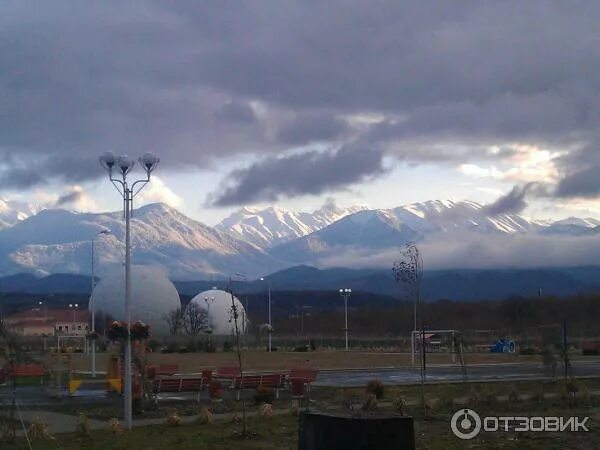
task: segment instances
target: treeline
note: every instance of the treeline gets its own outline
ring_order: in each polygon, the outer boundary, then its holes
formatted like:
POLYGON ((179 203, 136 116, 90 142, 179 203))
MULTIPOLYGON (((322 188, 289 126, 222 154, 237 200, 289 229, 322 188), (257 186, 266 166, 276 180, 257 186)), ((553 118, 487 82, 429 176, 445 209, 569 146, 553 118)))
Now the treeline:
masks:
MULTIPOLYGON (((562 327, 563 320, 566 321, 569 335, 574 336, 588 337, 600 335, 600 294, 593 295, 581 295, 563 299, 552 297, 512 297, 499 301, 486 301, 464 302, 444 300, 422 303, 419 308, 420 322, 428 329, 453 329, 468 332, 495 330, 514 335, 550 332, 554 333, 562 327)), ((351 297, 349 304, 349 326, 354 336, 380 336, 409 335, 413 327, 413 303, 403 301, 377 308, 370 305, 357 306, 351 297)), ((298 333, 302 327, 306 334, 342 335, 344 326, 344 303, 340 300, 336 308, 327 310, 315 308, 300 307, 276 318, 274 326, 277 333, 298 333)), ((265 321, 264 310, 258 314, 250 308, 249 316, 254 323, 261 323, 265 321)))

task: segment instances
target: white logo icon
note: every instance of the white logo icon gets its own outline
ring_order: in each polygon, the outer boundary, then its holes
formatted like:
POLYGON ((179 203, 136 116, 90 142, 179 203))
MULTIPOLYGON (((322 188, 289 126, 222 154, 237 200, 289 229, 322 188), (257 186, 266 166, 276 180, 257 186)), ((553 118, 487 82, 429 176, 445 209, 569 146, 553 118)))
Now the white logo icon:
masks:
POLYGON ((463 409, 456 412, 451 419, 451 428, 456 437, 464 440, 468 440, 472 439, 478 435, 481 429, 481 419, 477 412, 469 409, 463 409))

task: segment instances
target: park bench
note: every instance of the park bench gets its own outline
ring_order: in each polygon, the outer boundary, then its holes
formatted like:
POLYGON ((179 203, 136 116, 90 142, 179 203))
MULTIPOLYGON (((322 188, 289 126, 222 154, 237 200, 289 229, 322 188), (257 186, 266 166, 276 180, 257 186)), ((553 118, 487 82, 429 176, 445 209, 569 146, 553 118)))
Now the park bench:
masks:
POLYGON ((7 364, 1 369, 0 374, 0 382, 5 383, 9 377, 16 378, 36 377, 40 377, 40 381, 43 382, 43 378, 46 372, 44 366, 40 364, 7 364))
POLYGON ((318 373, 318 369, 304 367, 302 368, 293 368, 288 375, 288 381, 291 387, 292 395, 297 396, 303 396, 305 391, 309 391, 312 382, 314 382, 316 378, 318 373))
POLYGON ((270 373, 266 374, 243 374, 232 379, 231 389, 237 389, 236 398, 239 401, 241 389, 255 389, 261 386, 263 386, 275 389, 275 394, 276 398, 279 398, 279 389, 283 387, 285 383, 285 375, 281 373, 270 373))
POLYGON ((188 392, 198 392, 198 396, 197 400, 199 400, 200 392, 204 389, 206 385, 203 377, 199 376, 157 376, 153 381, 152 386, 153 394, 155 395, 161 393, 188 392))
POLYGON ((231 381, 236 378, 240 376, 240 371, 238 367, 233 366, 229 366, 225 367, 219 367, 213 377, 220 380, 224 380, 231 381))
POLYGON ((159 376, 164 375, 173 375, 179 372, 179 365, 177 364, 160 364, 157 368, 155 373, 159 376))

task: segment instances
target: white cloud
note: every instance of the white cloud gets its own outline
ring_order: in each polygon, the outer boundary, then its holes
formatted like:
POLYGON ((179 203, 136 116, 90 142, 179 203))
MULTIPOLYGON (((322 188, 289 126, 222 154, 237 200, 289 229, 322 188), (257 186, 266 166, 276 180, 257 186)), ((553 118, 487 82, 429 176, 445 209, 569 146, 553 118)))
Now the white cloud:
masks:
POLYGON ((140 193, 136 200, 137 205, 159 202, 164 203, 175 208, 180 208, 183 204, 183 199, 167 186, 162 179, 154 175, 151 180, 145 188, 140 193))
POLYGON ((486 168, 473 164, 462 164, 458 167, 458 171, 465 175, 474 177, 479 178, 484 178, 503 179, 504 174, 495 167, 493 166, 486 168))

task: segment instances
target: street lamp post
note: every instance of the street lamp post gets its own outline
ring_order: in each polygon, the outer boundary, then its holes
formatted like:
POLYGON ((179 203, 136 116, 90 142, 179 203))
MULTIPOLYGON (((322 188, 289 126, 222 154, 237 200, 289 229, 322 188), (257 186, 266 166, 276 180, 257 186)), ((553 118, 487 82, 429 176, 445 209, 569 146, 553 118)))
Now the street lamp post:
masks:
POLYGON ((75 313, 76 315, 75 311, 78 309, 79 305, 76 303, 74 304, 69 304, 69 307, 72 311, 72 327, 76 326, 75 325, 76 320, 75 313))
POLYGON ((212 297, 204 297, 204 300, 207 306, 207 329, 211 330, 212 333, 210 322, 210 307, 213 302, 214 302, 215 298, 214 296, 212 297))
POLYGON ((125 222, 125 306, 127 326, 127 335, 125 353, 124 414, 125 429, 132 429, 132 358, 130 326, 131 322, 131 307, 130 303, 131 293, 131 244, 130 219, 133 206, 133 199, 150 180, 151 174, 161 160, 151 153, 146 153, 139 158, 139 162, 146 173, 146 178, 137 180, 129 184, 126 176, 132 171, 135 161, 125 154, 117 158, 112 152, 106 152, 99 157, 101 165, 107 170, 110 180, 123 199, 125 222), (118 178, 113 177, 113 169, 118 173, 118 178))
POLYGON ((339 291, 340 295, 344 298, 345 312, 345 329, 344 327, 345 335, 345 350, 347 351, 349 350, 348 341, 348 300, 352 291, 351 289, 347 288, 342 288, 344 289, 339 289, 339 291))
MULTIPOLYGON (((269 279, 268 282, 268 326, 269 324, 268 333, 268 352, 272 352, 272 333, 273 329, 272 324, 271 299, 271 283, 269 279)), ((265 278, 260 278, 261 281, 265 281, 265 278)))
POLYGON ((93 336, 95 333, 95 307, 94 290, 96 285, 95 270, 95 243, 96 239, 102 235, 106 235, 110 233, 110 231, 105 229, 98 232, 91 241, 91 291, 90 299, 91 307, 91 312, 92 316, 91 321, 92 345, 92 378, 96 378, 96 352, 95 337, 93 336))

